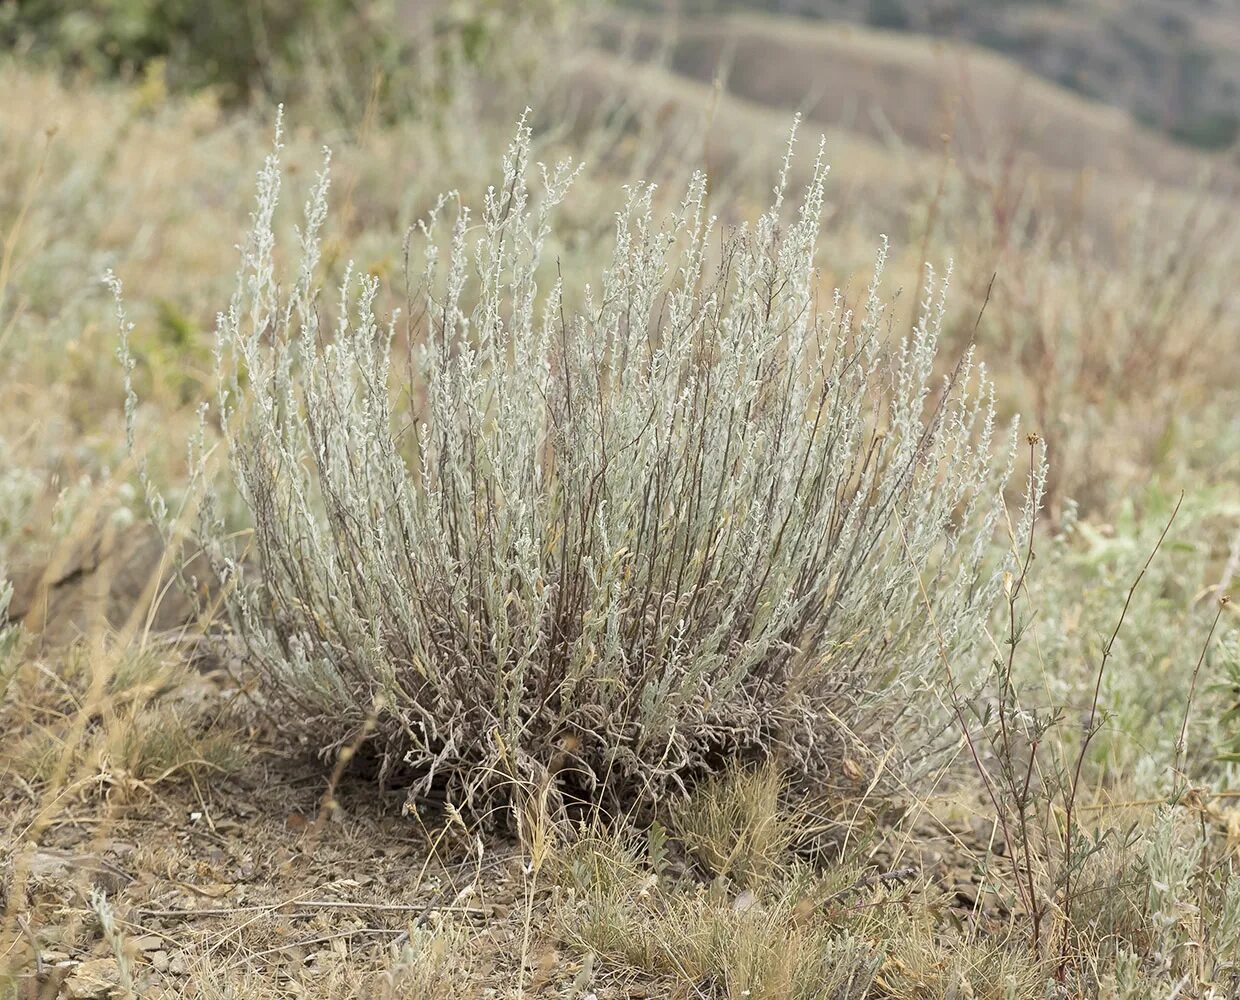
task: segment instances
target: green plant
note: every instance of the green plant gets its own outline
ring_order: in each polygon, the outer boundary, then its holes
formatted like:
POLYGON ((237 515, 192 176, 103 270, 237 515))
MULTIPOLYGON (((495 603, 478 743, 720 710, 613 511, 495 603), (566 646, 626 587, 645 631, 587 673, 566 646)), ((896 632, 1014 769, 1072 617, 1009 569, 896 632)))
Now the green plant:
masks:
POLYGON ((468 995, 463 982, 472 958, 466 934, 449 929, 432 930, 416 927, 409 934, 407 943, 393 949, 390 965, 378 978, 378 998, 389 1000, 414 996, 428 1000, 450 1000, 468 995))
MULTIPOLYGON (((147 788, 172 780, 192 780, 235 771, 246 758, 236 730, 219 719, 212 719, 183 695, 190 676, 181 660, 118 646, 80 643, 49 657, 32 648, 29 655, 0 659, 0 718, 11 738, 0 759, 0 778, 41 784, 54 781, 59 773, 110 788, 147 788)), ((0 654, 5 653, 5 644, 19 631, 12 626, 0 636, 0 654)))
MULTIPOLYGON (((991 682, 969 714, 956 686, 951 692, 965 742, 982 783, 1003 847, 992 861, 1024 919, 1030 949, 1039 960, 1053 960, 1057 980, 1090 990, 1117 973, 1129 948, 1154 960, 1148 972, 1205 984, 1227 966, 1218 944, 1235 932, 1229 916, 1213 930, 1203 915, 1213 907, 1230 915, 1233 863, 1208 829, 1223 817, 1208 804, 1210 792, 1192 783, 1209 771, 1191 763, 1189 733, 1198 680, 1230 600, 1220 596, 1197 641, 1199 652, 1191 659, 1183 655, 1184 636, 1193 626, 1191 607, 1201 595, 1186 574, 1185 553, 1196 554, 1195 547, 1168 537, 1186 500, 1184 494, 1166 508, 1156 490, 1149 498, 1163 522, 1125 592, 1111 566, 1106 575, 1113 620, 1095 637, 1103 621, 1080 588, 1087 575, 1079 566, 1066 572, 1074 589, 1070 595, 1056 594, 1054 576, 1074 562, 1063 541, 1082 529, 1070 519, 1062 527, 1049 587, 1033 592, 1031 573, 1041 482, 1030 482, 1025 549, 1015 549, 1005 583, 1007 602, 991 682), (1159 809, 1124 826, 1106 819, 1106 801, 1087 804, 1093 784, 1123 774, 1131 791, 1138 772, 1152 780, 1155 798, 1132 804, 1159 809), (1151 705, 1148 690, 1142 697, 1149 719, 1117 723, 1111 707, 1148 681, 1164 643, 1181 655, 1166 657, 1177 678, 1158 705, 1151 705), (1049 683, 1080 693, 1082 677, 1074 675, 1075 638, 1055 631, 1088 609, 1085 700, 1073 707, 1057 702, 1049 683), (1098 764, 1127 751, 1124 740, 1137 742, 1143 758, 1122 768, 1099 768, 1098 764), (1039 691, 1017 651, 1034 644, 1045 690, 1039 691), (1044 611, 1050 620, 1033 630, 1033 616, 1044 611), (1197 813, 1197 825, 1181 820, 1182 813, 1197 813), (1178 604, 1181 591, 1195 595, 1178 604)), ((1144 525, 1124 535, 1123 550, 1132 559, 1136 541, 1152 529, 1144 525)), ((1201 528, 1210 508, 1195 496, 1190 518, 1201 528)))

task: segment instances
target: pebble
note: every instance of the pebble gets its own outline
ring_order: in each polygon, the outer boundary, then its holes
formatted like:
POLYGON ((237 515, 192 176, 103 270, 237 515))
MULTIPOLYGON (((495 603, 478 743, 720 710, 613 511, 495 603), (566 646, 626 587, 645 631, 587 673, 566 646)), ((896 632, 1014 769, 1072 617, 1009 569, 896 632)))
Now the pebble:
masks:
POLYGON ((102 958, 84 961, 64 981, 62 995, 69 1000, 98 1000, 112 996, 120 983, 120 969, 115 958, 102 958))

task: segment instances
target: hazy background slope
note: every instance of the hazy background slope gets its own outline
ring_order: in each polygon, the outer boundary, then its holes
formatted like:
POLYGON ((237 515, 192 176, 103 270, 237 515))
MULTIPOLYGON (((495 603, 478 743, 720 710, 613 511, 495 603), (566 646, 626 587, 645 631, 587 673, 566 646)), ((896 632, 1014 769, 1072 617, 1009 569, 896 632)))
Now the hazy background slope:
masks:
MULTIPOLYGON (((1191 145, 1217 150, 1233 145, 1240 130, 1240 6, 1229 0, 1032 0, 765 0, 687 0, 677 6, 686 13, 705 15, 747 9, 811 19, 841 21, 966 42, 1001 53, 1039 76, 1089 98, 1123 109, 1137 120, 1191 145)), ((661 7, 659 0, 637 0, 634 6, 661 7)))

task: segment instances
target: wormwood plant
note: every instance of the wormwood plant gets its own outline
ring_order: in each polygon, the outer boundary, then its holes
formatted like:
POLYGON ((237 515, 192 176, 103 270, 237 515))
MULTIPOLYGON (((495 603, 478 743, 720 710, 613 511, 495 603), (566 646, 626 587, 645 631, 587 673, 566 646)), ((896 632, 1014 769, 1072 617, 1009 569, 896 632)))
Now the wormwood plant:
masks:
POLYGON ((683 783, 733 757, 776 757, 792 777, 828 782, 845 750, 882 752, 920 725, 928 741, 940 639, 957 659, 979 638, 999 583, 986 558, 1014 451, 996 438, 992 386, 971 353, 935 374, 945 283, 930 275, 920 321, 908 337, 892 336, 879 290, 886 246, 860 303, 837 291, 821 308, 814 263, 827 172, 820 147, 811 183, 794 206, 787 191, 791 142, 770 209, 753 224, 718 233, 700 172, 665 222, 657 222, 653 186, 632 186, 616 218, 612 263, 595 283, 547 253, 555 209, 569 194, 574 165, 537 166, 541 184, 529 183, 531 131, 523 119, 477 217, 451 193, 406 241, 408 308, 384 320, 378 314, 379 280, 348 270, 334 311, 320 289, 320 234, 329 210, 327 165, 307 200, 295 274, 281 280, 273 218, 281 188, 280 142, 259 173, 257 202, 233 300, 218 320, 219 411, 230 467, 254 522, 250 543, 226 535, 219 499, 207 491, 200 539, 222 581, 228 614, 264 684, 273 721, 327 751, 368 738, 384 764, 415 775, 414 791, 444 779, 466 796, 527 783, 632 803, 683 783))

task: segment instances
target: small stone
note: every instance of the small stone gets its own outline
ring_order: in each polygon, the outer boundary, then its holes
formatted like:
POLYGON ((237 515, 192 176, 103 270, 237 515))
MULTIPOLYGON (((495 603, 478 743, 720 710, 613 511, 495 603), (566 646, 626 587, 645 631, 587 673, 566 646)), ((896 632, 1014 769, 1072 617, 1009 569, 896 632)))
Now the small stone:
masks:
POLYGON ((170 966, 170 961, 168 953, 162 950, 158 950, 149 954, 149 961, 153 969, 157 972, 162 973, 168 971, 170 966))
POLYGON ((733 912, 739 914, 743 913, 754 907, 757 901, 756 895, 752 890, 746 889, 737 896, 733 902, 733 912))
POLYGON ((183 954, 179 953, 172 957, 169 963, 167 971, 171 974, 180 976, 187 975, 189 971, 189 966, 183 954))
POLYGON ((158 935, 150 934, 129 938, 127 943, 130 947, 139 952, 151 952, 161 950, 163 941, 158 935))
POLYGON ((128 859, 133 857, 137 853, 137 848, 135 844, 123 841, 117 841, 113 840, 108 842, 105 848, 105 854, 113 856, 119 859, 128 859))
POLYGON ((63 996, 72 1000, 99 1000, 112 996, 120 982, 120 969, 115 958, 104 958, 90 960, 82 963, 67 977, 63 985, 63 996))

